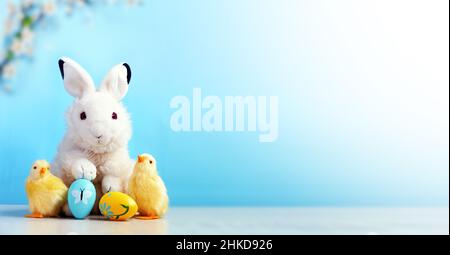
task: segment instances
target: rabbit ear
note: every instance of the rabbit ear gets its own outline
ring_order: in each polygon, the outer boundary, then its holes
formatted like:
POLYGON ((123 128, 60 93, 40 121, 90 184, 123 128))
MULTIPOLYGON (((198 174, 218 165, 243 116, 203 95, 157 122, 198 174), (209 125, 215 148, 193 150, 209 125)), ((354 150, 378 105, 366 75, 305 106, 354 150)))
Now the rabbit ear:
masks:
POLYGON ((106 76, 103 81, 100 87, 99 91, 107 91, 112 95, 119 101, 125 96, 128 90, 128 86, 131 78, 131 71, 130 67, 127 63, 123 63, 113 67, 106 76))
POLYGON ((86 70, 82 68, 79 64, 69 58, 63 57, 58 62, 60 71, 64 82, 64 86, 67 92, 72 96, 80 98, 85 94, 90 93, 95 91, 95 86, 93 81, 91 77, 86 70))

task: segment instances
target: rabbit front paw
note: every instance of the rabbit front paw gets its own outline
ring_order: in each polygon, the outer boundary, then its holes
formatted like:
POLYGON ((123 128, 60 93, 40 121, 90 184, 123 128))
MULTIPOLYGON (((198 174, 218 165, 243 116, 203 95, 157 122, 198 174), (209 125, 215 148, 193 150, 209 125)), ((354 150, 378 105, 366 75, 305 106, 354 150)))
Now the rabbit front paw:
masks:
POLYGON ((96 168, 94 164, 88 160, 86 159, 78 159, 73 163, 72 168, 72 174, 75 179, 79 179, 82 178, 90 180, 94 180, 96 176, 96 168))
POLYGON ((121 183, 121 179, 117 177, 113 176, 104 176, 102 182, 102 191, 104 194, 109 192, 112 191, 116 191, 121 192, 123 191, 121 183))

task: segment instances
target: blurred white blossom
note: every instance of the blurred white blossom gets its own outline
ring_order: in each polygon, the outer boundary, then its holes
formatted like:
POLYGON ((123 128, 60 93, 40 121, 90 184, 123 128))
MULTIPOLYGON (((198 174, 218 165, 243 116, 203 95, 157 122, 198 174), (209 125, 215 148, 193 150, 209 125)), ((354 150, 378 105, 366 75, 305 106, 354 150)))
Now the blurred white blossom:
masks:
POLYGON ((21 33, 21 38, 23 41, 23 43, 31 43, 33 38, 34 34, 30 28, 28 27, 24 27, 21 33))
POLYGON ((65 13, 69 15, 72 13, 73 9, 71 6, 67 6, 65 9, 65 13))
POLYGON ((23 49, 23 54, 30 57, 33 55, 33 49, 32 45, 26 45, 23 49))
POLYGON ((4 29, 3 31, 5 35, 8 35, 12 33, 14 29, 14 24, 13 20, 9 19, 7 21, 6 19, 3 29, 4 29))
POLYGON ((34 0, 23 0, 22 2, 22 6, 26 7, 26 8, 31 6, 34 2, 34 0))
POLYGON ((2 76, 7 79, 11 79, 16 73, 16 69, 14 64, 12 63, 7 63, 3 68, 2 72, 2 76))
POLYGON ((134 6, 142 4, 142 0, 127 0, 128 5, 130 6, 134 6))
POLYGON ((14 14, 16 12, 17 8, 17 7, 12 1, 8 1, 7 6, 8 13, 6 14, 10 15, 14 14))
POLYGON ((84 6, 85 4, 85 0, 75 0, 77 5, 80 6, 84 6))
POLYGON ((21 11, 19 11, 15 14, 16 20, 21 21, 24 17, 24 13, 21 11))
POLYGON ((9 0, 5 4, 0 3, 0 12, 6 11, 6 16, 3 26, 3 32, 0 36, 0 71, 0 86, 5 91, 10 90, 9 85, 5 84, 5 80, 11 79, 16 73, 16 62, 21 57, 27 56, 31 57, 33 53, 33 42, 35 37, 35 33, 39 27, 46 18, 55 14, 58 10, 67 12, 65 14, 71 14, 80 8, 104 4, 102 5, 114 4, 121 2, 130 5, 140 4, 142 0, 99 0, 95 1, 81 0, 9 0))
POLYGON ((21 39, 15 38, 12 43, 10 49, 14 54, 18 55, 22 52, 23 44, 22 46, 22 41, 20 40, 21 39))
POLYGON ((43 13, 47 15, 50 15, 54 13, 56 9, 56 6, 54 2, 52 1, 48 1, 43 4, 42 9, 43 13))
POLYGON ((11 88, 10 84, 4 84, 3 86, 3 90, 7 93, 11 93, 12 91, 12 86, 11 88))

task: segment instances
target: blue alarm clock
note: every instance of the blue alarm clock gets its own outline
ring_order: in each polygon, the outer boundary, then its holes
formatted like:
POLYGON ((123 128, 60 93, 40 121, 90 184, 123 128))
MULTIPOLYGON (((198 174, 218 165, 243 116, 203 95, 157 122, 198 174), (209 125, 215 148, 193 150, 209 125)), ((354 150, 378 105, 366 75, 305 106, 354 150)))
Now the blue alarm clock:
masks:
POLYGON ((68 191, 68 205, 71 212, 75 218, 80 219, 87 217, 90 213, 95 203, 96 197, 96 191, 94 186, 91 181, 84 179, 78 179, 72 183, 68 191))

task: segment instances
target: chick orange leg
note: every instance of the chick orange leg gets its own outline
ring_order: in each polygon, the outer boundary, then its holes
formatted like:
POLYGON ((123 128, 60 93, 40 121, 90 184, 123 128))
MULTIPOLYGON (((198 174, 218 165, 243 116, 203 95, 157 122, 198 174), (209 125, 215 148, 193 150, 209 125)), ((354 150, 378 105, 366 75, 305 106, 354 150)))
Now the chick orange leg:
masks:
POLYGON ((150 220, 159 219, 159 217, 155 215, 143 216, 143 215, 141 216, 136 216, 137 219, 146 220, 150 220))
POLYGON ((24 216, 27 218, 44 218, 44 215, 40 213, 31 213, 33 214, 28 214, 24 216))

